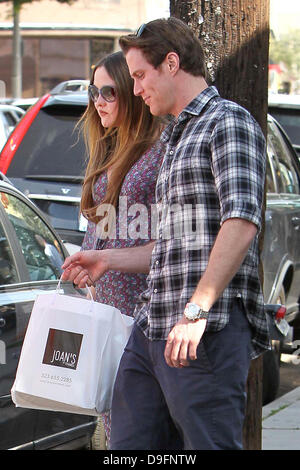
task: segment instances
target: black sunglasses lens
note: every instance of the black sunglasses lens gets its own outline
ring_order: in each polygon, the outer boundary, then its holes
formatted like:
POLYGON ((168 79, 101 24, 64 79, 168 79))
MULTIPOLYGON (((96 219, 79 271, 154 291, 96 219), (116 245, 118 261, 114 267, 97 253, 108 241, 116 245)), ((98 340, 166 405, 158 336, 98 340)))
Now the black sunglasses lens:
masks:
POLYGON ((111 102, 115 101, 116 97, 116 92, 114 88, 110 86, 103 86, 100 91, 102 96, 106 101, 111 102))
POLYGON ((99 92, 96 86, 92 85, 89 85, 88 90, 90 97, 92 100, 92 101, 96 102, 99 96, 99 92))
POLYGON ((110 86, 105 86, 100 89, 100 90, 94 85, 89 85, 88 90, 89 95, 92 101, 95 102, 98 100, 100 93, 104 100, 108 102, 112 102, 116 100, 116 91, 114 87, 110 86))

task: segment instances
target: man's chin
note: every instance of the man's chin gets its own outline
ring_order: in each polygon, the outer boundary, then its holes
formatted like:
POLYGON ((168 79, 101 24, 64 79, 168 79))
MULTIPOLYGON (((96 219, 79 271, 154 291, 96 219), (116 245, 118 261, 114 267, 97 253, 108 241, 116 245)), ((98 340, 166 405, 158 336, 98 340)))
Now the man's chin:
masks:
POLYGON ((160 110, 154 106, 150 105, 149 104, 150 111, 153 116, 161 116, 160 110))

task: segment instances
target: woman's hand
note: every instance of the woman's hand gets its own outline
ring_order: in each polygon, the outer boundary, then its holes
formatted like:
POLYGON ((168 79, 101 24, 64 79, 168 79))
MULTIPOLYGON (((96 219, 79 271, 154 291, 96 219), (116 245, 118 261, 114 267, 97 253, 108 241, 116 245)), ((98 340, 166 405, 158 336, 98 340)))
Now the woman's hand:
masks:
POLYGON ((81 251, 67 257, 62 267, 64 271, 62 275, 62 280, 74 282, 78 287, 83 288, 87 285, 90 286, 94 284, 108 269, 108 264, 107 253, 105 250, 101 251, 97 250, 89 250, 87 251, 81 251))
POLYGON ((152 250, 154 246, 154 241, 147 244, 135 247, 115 249, 94 250, 80 251, 71 256, 67 257, 62 267, 64 271, 62 275, 62 280, 74 282, 79 287, 83 288, 87 285, 91 287, 103 274, 109 270, 130 273, 148 273, 152 250))

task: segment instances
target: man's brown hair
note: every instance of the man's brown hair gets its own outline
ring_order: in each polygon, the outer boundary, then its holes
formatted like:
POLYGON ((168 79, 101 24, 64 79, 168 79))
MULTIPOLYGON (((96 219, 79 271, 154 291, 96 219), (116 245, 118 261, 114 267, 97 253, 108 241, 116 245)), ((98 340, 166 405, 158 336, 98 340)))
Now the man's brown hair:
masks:
POLYGON ((207 77, 207 72, 205 62, 205 57, 203 49, 199 40, 188 26, 183 22, 175 17, 171 17, 166 19, 160 19, 154 20, 142 26, 136 34, 132 34, 120 37, 119 44, 125 55, 131 47, 137 48, 141 50, 148 62, 156 68, 161 64, 169 52, 176 52, 180 60, 180 68, 191 75, 207 77))

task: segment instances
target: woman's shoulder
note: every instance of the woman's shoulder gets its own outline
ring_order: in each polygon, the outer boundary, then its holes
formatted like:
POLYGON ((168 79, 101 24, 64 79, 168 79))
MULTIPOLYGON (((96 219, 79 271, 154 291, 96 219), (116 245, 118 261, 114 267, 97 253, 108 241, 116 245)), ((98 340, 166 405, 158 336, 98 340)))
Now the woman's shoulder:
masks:
POLYGON ((163 158, 164 154, 165 145, 159 140, 149 147, 146 151, 141 157, 137 163, 148 168, 152 168, 154 164, 155 165, 159 168, 163 158))
POLYGON ((121 193, 130 194, 130 197, 138 199, 138 195, 143 194, 145 195, 149 193, 153 194, 164 153, 163 148, 159 142, 157 142, 149 148, 147 150, 131 168, 125 178, 122 187, 121 193))

